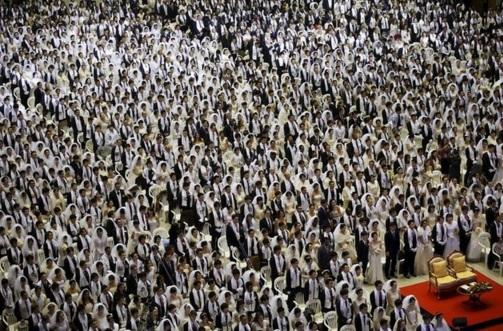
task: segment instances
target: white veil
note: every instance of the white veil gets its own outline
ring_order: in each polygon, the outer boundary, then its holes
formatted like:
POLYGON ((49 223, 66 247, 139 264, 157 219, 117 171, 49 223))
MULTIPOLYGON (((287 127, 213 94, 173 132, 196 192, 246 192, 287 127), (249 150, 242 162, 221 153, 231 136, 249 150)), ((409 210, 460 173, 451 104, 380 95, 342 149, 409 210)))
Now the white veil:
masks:
POLYGON ((285 298, 280 294, 278 294, 273 297, 271 301, 271 314, 273 319, 277 317, 278 316, 277 311, 280 306, 282 306, 283 307, 285 312, 287 312, 289 311, 287 306, 285 298))
POLYGON ((418 312, 420 312, 420 309, 419 304, 415 296, 413 295, 407 295, 403 300, 403 308, 406 310, 411 303, 411 299, 415 299, 415 306, 418 312))

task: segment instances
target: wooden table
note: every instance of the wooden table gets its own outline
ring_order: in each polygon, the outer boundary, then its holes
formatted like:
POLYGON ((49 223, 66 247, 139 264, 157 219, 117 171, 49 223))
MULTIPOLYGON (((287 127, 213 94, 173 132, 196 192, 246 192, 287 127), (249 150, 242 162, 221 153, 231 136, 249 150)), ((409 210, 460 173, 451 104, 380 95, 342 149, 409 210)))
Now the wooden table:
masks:
POLYGON ((464 301, 464 303, 472 305, 484 305, 484 303, 480 300, 482 294, 488 292, 492 290, 492 287, 489 283, 487 287, 479 288, 480 283, 474 282, 466 284, 462 285, 457 288, 457 292, 460 294, 468 297, 468 300, 464 301))

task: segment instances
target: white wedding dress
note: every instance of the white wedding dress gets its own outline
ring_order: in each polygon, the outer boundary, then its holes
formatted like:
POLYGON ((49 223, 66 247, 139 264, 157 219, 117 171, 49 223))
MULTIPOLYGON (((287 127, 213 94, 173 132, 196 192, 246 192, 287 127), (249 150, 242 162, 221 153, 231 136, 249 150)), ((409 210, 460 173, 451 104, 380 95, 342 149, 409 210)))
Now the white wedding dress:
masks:
POLYGON ((445 223, 447 230, 447 239, 444 251, 444 258, 447 258, 451 253, 455 251, 459 251, 460 247, 459 246, 459 231, 457 222, 452 221, 451 223, 445 223))
POLYGON ((380 241, 375 242, 371 242, 369 246, 369 266, 366 272, 366 280, 368 284, 374 284, 378 280, 384 281, 384 275, 382 261, 382 245, 380 241))
POLYGON ((494 176, 492 181, 493 185, 499 182, 503 182, 503 144, 499 144, 501 145, 497 146, 497 158, 498 164, 497 169, 494 176))
POLYGON ((433 256, 433 250, 432 243, 430 239, 431 235, 431 231, 429 226, 426 226, 426 228, 418 227, 418 242, 416 255, 415 260, 415 269, 416 275, 424 275, 428 274, 428 262, 433 256))

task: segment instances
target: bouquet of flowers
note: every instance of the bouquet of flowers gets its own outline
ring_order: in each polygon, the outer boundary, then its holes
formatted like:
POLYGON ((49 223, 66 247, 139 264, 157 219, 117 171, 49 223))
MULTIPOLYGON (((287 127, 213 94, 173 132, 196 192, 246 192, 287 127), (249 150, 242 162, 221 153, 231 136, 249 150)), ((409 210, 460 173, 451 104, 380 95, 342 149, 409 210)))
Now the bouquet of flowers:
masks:
POLYGON ((492 285, 486 282, 479 282, 481 283, 477 283, 470 287, 469 292, 471 294, 483 292, 487 291, 492 289, 492 285))

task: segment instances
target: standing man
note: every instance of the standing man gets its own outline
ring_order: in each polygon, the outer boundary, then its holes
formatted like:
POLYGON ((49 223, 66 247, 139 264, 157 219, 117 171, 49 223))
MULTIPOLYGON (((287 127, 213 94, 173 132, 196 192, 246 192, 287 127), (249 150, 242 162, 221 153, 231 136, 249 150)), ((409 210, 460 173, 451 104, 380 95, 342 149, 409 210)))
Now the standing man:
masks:
POLYGON ((344 325, 351 325, 353 321, 353 316, 352 303, 348 296, 348 289, 344 288, 340 291, 340 296, 336 302, 336 307, 338 327, 339 331, 344 325))
POLYGON ((482 168, 484 175, 488 181, 489 182, 491 182, 494 176, 498 166, 498 162, 496 154, 496 148, 494 144, 490 144, 489 147, 488 151, 487 151, 483 154, 482 161, 482 168))
POLYGON ((368 307, 366 303, 362 303, 359 307, 359 312, 355 316, 355 325, 356 331, 368 331, 372 330, 372 320, 368 312, 368 307))
POLYGON ((466 256, 468 247, 471 237, 472 230, 473 224, 468 214, 469 208, 465 204, 462 208, 462 213, 458 219, 458 223, 460 243, 460 249, 462 253, 466 256))
POLYGON ((389 222, 389 228, 385 235, 385 252, 386 256, 385 267, 385 278, 395 278, 396 276, 395 272, 397 264, 398 256, 400 249, 400 239, 398 230, 396 222, 389 222))
POLYGON ((414 220, 408 220, 408 227, 404 234, 405 261, 405 265, 404 276, 409 279, 409 275, 415 276, 414 267, 414 263, 417 250, 417 241, 418 243, 417 235, 417 231, 415 228, 415 224, 414 220))
POLYGON ((180 222, 186 222, 190 226, 194 225, 195 221, 195 216, 194 218, 193 212, 195 204, 193 195, 189 191, 190 184, 188 182, 184 182, 182 191, 179 194, 178 201, 180 205, 181 214, 180 217, 180 222))
POLYGON ((432 236, 434 243, 434 254, 437 256, 443 256, 444 251, 447 239, 447 231, 446 226, 444 222, 444 220, 441 216, 437 216, 437 221, 432 231, 432 236))
POLYGON ((366 232, 362 232, 361 237, 357 245, 357 257, 358 263, 360 263, 362 267, 363 274, 367 273, 366 272, 367 267, 369 259, 369 250, 368 237, 368 233, 366 232))

